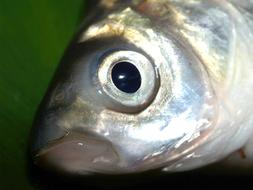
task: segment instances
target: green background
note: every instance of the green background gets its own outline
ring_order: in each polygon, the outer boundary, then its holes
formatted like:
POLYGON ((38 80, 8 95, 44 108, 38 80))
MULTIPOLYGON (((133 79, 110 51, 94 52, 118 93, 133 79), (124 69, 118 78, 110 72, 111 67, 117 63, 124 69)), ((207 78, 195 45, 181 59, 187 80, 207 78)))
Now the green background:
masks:
POLYGON ((35 189, 30 183, 26 173, 26 155, 27 141, 36 109, 42 98, 45 92, 49 82, 60 59, 73 34, 76 30, 82 14, 85 9, 85 0, 0 0, 0 189, 35 189))

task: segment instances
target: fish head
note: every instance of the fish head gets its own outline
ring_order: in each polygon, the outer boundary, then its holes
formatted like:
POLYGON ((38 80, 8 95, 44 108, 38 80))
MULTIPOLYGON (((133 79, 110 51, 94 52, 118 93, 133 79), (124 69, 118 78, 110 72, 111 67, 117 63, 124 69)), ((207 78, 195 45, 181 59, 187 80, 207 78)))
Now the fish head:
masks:
MULTIPOLYGON (((212 133, 219 131, 218 118, 220 105, 214 90, 212 80, 200 57, 196 55, 191 45, 179 35, 174 26, 163 28, 160 22, 139 13, 130 7, 114 12, 83 30, 65 54, 48 91, 40 107, 34 124, 33 143, 32 148, 36 164, 75 174, 102 173, 110 174, 135 173, 170 166, 184 168, 194 167, 186 163, 182 166, 181 161, 197 157, 196 150, 214 138, 212 133)), ((205 158, 209 155, 208 151, 200 153, 205 158)), ((213 150, 220 144, 216 143, 213 150)), ((199 161, 201 166, 205 161, 199 161)))

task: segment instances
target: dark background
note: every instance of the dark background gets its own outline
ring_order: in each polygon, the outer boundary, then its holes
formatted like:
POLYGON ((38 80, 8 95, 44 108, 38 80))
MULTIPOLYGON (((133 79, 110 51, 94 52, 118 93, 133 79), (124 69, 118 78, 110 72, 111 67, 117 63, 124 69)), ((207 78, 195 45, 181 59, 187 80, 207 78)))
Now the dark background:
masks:
MULTIPOLYGON (((189 188, 215 189, 220 187, 220 182, 227 187, 231 187, 237 184, 239 188, 246 187, 247 183, 251 183, 252 177, 249 175, 242 175, 235 170, 232 170, 225 175, 218 175, 215 171, 217 166, 211 168, 212 172, 208 172, 210 169, 170 175, 161 175, 154 171, 150 173, 131 176, 115 176, 107 177, 101 176, 97 177, 79 178, 62 177, 34 168, 27 157, 27 147, 28 139, 35 111, 43 96, 56 67, 60 60, 67 46, 88 9, 85 0, 0 0, 0 189, 23 189, 27 190, 32 189, 162 189, 189 188)), ((89 1, 92 5, 96 1, 89 1)))

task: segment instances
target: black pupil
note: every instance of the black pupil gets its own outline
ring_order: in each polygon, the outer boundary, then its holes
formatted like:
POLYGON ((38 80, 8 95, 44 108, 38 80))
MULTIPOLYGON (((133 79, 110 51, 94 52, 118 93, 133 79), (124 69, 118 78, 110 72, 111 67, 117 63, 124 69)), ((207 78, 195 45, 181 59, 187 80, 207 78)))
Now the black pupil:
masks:
POLYGON ((132 64, 128 62, 120 62, 115 65, 112 70, 112 78, 113 82, 118 89, 126 93, 133 93, 137 92, 141 85, 141 76, 139 70, 132 64))

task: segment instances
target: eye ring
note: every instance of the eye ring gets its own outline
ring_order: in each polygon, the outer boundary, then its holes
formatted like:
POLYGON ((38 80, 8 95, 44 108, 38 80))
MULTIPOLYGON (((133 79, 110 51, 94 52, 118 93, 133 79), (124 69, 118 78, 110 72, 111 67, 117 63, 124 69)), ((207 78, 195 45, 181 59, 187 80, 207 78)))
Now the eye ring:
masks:
POLYGON ((157 91, 159 75, 151 61, 143 55, 141 53, 133 51, 122 50, 120 51, 114 52, 104 58, 98 70, 98 79, 103 90, 113 101, 123 106, 129 107, 136 111, 136 109, 141 109, 149 104, 155 96, 157 91), (128 93, 124 92, 117 87, 114 82, 112 76, 112 71, 114 67, 118 64, 123 62, 131 64, 137 69, 140 75, 141 79, 140 87, 136 91, 132 93, 128 93))

